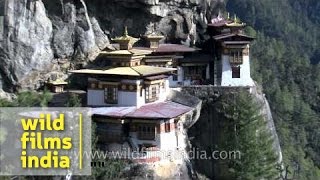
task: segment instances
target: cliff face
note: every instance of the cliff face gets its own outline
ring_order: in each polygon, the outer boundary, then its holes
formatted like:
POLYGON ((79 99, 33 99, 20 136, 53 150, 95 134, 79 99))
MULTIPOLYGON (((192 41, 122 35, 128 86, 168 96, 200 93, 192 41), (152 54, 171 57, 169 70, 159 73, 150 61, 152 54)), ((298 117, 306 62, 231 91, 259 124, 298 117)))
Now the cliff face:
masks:
MULTIPOLYGON (((226 117, 218 110, 219 103, 224 96, 239 92, 241 90, 246 90, 246 88, 238 89, 240 88, 224 87, 204 86, 198 87, 183 87, 181 91, 190 94, 197 97, 203 101, 201 110, 200 117, 195 125, 188 130, 188 135, 190 138, 192 148, 209 151, 213 149, 216 150, 221 142, 225 135, 224 126, 224 121, 226 117)), ((252 88, 251 93, 254 97, 254 101, 257 101, 259 105, 261 105, 260 111, 262 115, 267 123, 267 128, 272 135, 273 141, 273 148, 278 158, 278 162, 282 164, 282 152, 269 105, 268 100, 266 99, 259 86, 257 86, 252 88)), ((192 164, 195 171, 210 178, 225 179, 225 177, 229 177, 229 174, 225 170, 224 164, 218 161, 211 159, 191 159, 192 164)))
POLYGON ((58 77, 63 77, 66 70, 75 64, 94 59, 99 51, 103 49, 109 45, 109 38, 122 34, 123 26, 127 26, 131 35, 138 36, 154 29, 159 32, 167 36, 167 41, 174 42, 182 42, 189 43, 200 42, 206 39, 205 31, 207 19, 210 19, 211 15, 221 4, 221 0, 107 0, 1 0, 0 24, 3 30, 0 49, 0 89, 10 92, 22 89, 38 89, 47 78, 58 77))

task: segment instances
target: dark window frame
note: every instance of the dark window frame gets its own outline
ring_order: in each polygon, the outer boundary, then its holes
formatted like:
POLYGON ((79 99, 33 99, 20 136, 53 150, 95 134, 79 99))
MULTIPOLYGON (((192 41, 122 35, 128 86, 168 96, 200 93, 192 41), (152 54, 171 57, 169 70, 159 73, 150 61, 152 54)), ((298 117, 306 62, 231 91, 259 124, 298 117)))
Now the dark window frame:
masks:
POLYGON ((170 122, 166 122, 165 125, 165 132, 167 133, 171 131, 171 126, 170 122))
POLYGON ((232 68, 232 78, 241 78, 241 70, 240 66, 234 66, 230 67, 232 68))
POLYGON ((235 50, 230 50, 230 54, 229 55, 230 59, 230 63, 233 64, 242 64, 243 62, 243 51, 240 49, 233 49, 235 50))
POLYGON ((116 86, 106 86, 104 89, 104 99, 105 103, 110 104, 117 104, 118 102, 118 87, 116 86))
POLYGON ((147 86, 146 85, 145 92, 145 99, 147 103, 151 102, 155 102, 155 101, 159 100, 160 92, 160 84, 158 83, 159 84, 154 84, 147 86))
POLYGON ((143 140, 155 140, 156 134, 156 125, 154 124, 142 124, 138 125, 138 139, 143 140))

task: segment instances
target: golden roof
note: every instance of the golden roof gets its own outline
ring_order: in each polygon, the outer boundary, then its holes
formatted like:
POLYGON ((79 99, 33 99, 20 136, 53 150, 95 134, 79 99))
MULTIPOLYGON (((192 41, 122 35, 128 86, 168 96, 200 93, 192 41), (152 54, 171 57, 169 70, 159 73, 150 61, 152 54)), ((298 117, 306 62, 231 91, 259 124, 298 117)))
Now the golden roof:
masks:
POLYGON ((128 56, 126 55, 132 56, 147 55, 152 53, 154 51, 150 50, 144 50, 138 49, 132 48, 134 49, 127 50, 123 50, 107 51, 103 51, 99 54, 108 55, 114 56, 117 55, 123 55, 128 56))
POLYGON ((141 66, 127 67, 119 67, 107 69, 106 70, 100 69, 86 69, 76 70, 70 71, 70 73, 83 74, 91 74, 110 75, 115 75, 134 76, 146 76, 156 74, 167 73, 176 70, 176 68, 167 68, 150 66, 140 65, 141 66))
POLYGON ((159 35, 154 32, 152 32, 152 33, 144 35, 145 38, 150 39, 160 40, 164 38, 164 36, 163 35, 159 35))
POLYGON ((118 43, 124 43, 124 42, 128 43, 132 45, 138 41, 139 40, 138 38, 134 38, 134 37, 128 35, 128 32, 127 27, 125 27, 124 34, 123 36, 117 37, 112 39, 112 41, 114 41, 118 43))
MULTIPOLYGON (((245 23, 241 22, 239 18, 238 19, 236 15, 234 15, 234 19, 233 22, 229 23, 226 23, 226 26, 231 27, 242 27, 246 25, 245 23)), ((228 18, 229 20, 229 16, 228 14, 228 18)))
POLYGON ((60 79, 58 79, 54 81, 49 81, 48 84, 57 85, 66 85, 69 83, 60 79))

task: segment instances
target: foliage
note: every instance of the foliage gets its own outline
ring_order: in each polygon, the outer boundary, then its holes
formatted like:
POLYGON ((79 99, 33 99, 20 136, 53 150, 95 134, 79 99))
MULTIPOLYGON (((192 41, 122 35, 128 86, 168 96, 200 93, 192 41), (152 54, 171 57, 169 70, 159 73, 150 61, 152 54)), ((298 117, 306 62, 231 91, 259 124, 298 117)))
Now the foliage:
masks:
POLYGON ((49 91, 45 89, 44 91, 40 93, 32 91, 29 91, 21 92, 17 94, 17 98, 12 101, 8 101, 4 99, 0 99, 0 107, 44 107, 48 106, 48 104, 52 99, 52 95, 49 91))
MULTIPOLYGON (((100 159, 99 159, 92 159, 93 162, 104 162, 104 167, 93 167, 92 170, 92 177, 91 175, 90 179, 118 179, 120 178, 122 174, 121 173, 128 164, 125 161, 121 160, 100 159)), ((93 122, 92 125, 92 152, 99 151, 101 152, 102 151, 98 149, 97 145, 98 137, 96 131, 96 123, 93 122)))
POLYGON ((254 100, 250 94, 246 92, 241 92, 236 94, 232 94, 222 97, 222 99, 219 103, 220 112, 224 114, 224 124, 222 127, 224 133, 223 139, 219 145, 222 150, 227 150, 229 151, 236 150, 241 152, 241 158, 229 159, 227 163, 228 164, 229 174, 235 179, 276 179, 280 174, 277 169, 278 161, 278 157, 273 146, 274 139, 270 131, 267 127, 267 122, 261 114, 260 112, 261 107, 254 100))
POLYGON ((65 105, 67 107, 80 107, 82 106, 81 99, 77 94, 75 94, 71 93, 73 94, 69 95, 68 100, 65 105))
POLYGON ((256 40, 252 47, 252 57, 253 76, 255 80, 262 84, 267 97, 271 105, 283 152, 285 164, 288 165, 291 172, 289 177, 296 179, 320 179, 320 138, 319 134, 320 130, 320 67, 319 65, 320 33, 320 1, 314 0, 263 0, 259 1, 249 0, 229 0, 227 3, 227 9, 232 12, 236 13, 240 18, 254 28, 256 32, 256 40))
POLYGON ((5 99, 0 99, 0 107, 9 107, 13 106, 13 103, 5 99))

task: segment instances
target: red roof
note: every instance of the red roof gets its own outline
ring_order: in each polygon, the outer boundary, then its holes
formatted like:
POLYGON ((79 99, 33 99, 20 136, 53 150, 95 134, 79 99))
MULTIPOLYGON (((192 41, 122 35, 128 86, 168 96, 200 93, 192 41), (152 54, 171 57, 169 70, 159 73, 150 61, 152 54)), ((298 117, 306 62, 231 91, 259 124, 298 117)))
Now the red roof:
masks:
POLYGON ((165 101, 167 102, 154 103, 145 105, 139 108, 133 107, 113 107, 93 108, 92 110, 92 114, 97 115, 110 117, 121 118, 133 118, 154 119, 169 119, 177 117, 183 114, 193 110, 193 108, 177 103, 170 101, 165 101))
POLYGON ((169 101, 165 102, 155 103, 147 105, 141 107, 135 111, 128 114, 127 117, 138 118, 144 118, 149 119, 147 118, 164 119, 169 119, 174 118, 178 116, 193 110, 193 108, 176 103, 174 102, 169 101))
POLYGON ((100 108, 93 108, 91 109, 91 113, 94 115, 98 115, 107 116, 111 117, 122 118, 127 114, 131 112, 136 110, 136 107, 102 107, 100 108))

